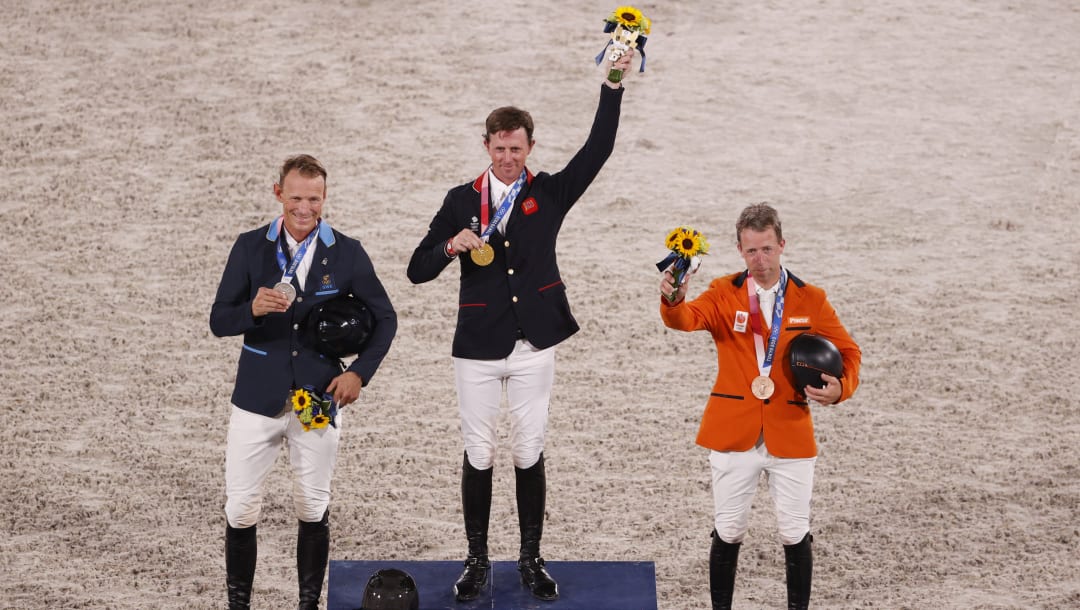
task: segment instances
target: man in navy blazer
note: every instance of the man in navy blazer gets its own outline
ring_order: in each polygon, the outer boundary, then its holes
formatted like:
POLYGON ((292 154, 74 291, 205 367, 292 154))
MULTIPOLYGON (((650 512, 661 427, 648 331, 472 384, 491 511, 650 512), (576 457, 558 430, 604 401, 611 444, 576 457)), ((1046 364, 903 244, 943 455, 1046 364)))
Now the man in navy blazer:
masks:
MULTIPOLYGON (((459 311, 452 349, 465 454, 462 469, 463 512, 468 551, 464 572, 454 585, 456 600, 468 601, 482 594, 490 568, 487 543, 497 423, 504 386, 512 425, 511 438, 521 541, 518 566, 523 584, 539 599, 553 600, 558 598, 558 585, 545 568, 539 551, 546 503, 546 481, 543 452, 555 360, 554 347, 580 329, 570 309, 556 258, 556 241, 565 216, 595 178, 614 148, 623 91, 622 84, 605 80, 591 131, 584 145, 560 172, 534 174, 524 166, 534 144, 532 117, 514 106, 495 109, 487 118, 484 145, 492 164, 478 178, 450 190, 410 260, 407 272, 412 283, 434 280, 455 258, 460 261, 459 311)), ((614 67, 628 72, 633 51, 615 63, 614 67)))
POLYGON ((307 429, 287 404, 294 389, 309 387, 331 396, 339 408, 354 402, 373 376, 390 347, 397 328, 396 313, 361 243, 335 230, 321 217, 326 195, 326 170, 313 156, 299 155, 285 161, 273 193, 283 206, 283 215, 267 225, 240 235, 232 247, 210 315, 210 328, 217 337, 244 335, 233 394, 226 453, 226 565, 229 608, 248 608, 256 562, 256 524, 260 514, 262 485, 284 443, 288 446, 294 479, 294 503, 298 520, 297 563, 301 609, 317 608, 328 558, 330 485, 341 427, 340 412, 332 426, 307 429), (350 294, 364 302, 376 321, 372 333, 347 368, 339 358, 323 355, 302 335, 304 318, 320 303, 350 294))

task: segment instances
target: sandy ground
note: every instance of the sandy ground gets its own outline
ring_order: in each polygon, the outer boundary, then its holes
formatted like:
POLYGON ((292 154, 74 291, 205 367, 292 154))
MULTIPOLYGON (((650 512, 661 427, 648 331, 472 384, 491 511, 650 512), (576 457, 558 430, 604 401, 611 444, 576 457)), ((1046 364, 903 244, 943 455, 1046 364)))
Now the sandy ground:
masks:
MULTIPOLYGON (((654 560, 661 609, 706 608, 711 503, 706 452, 692 442, 716 366, 708 336, 667 332, 657 316, 656 270, 667 230, 683 223, 703 229, 714 245, 701 273, 710 277, 742 268, 733 245, 733 221, 745 203, 771 200, 784 215, 788 268, 824 288, 864 352, 862 387, 851 402, 814 411, 820 448, 813 518, 817 608, 1060 608, 1080 606, 1080 422, 1071 388, 1078 374, 1080 272, 1080 8, 1065 0, 740 2, 677 0, 639 5, 654 20, 646 74, 629 77, 616 153, 563 227, 560 261, 581 332, 560 347, 547 450, 550 490, 544 552, 550 560, 654 560)), ((3 168, 0 351, 5 423, 0 444, 0 608, 224 608, 222 477, 226 416, 240 338, 212 338, 206 319, 232 239, 280 213, 270 191, 282 158, 301 151, 316 154, 330 168, 329 220, 366 244, 400 315, 397 343, 347 421, 334 487, 332 559, 461 559, 464 548, 458 491, 460 444, 449 348, 456 308, 457 269, 424 286, 408 284, 405 263, 449 187, 475 177, 487 162, 479 143, 483 117, 498 104, 529 108, 538 123, 532 169, 556 171, 587 134, 602 76, 591 60, 603 44, 602 19, 615 5, 588 0, 440 2, 338 1, 311 7, 285 2, 4 1, 0 26, 0 164, 3 168)), ((255 594, 256 608, 287 608, 295 600, 294 523, 284 459, 268 481, 255 594)), ((737 606, 772 609, 784 605, 782 553, 768 496, 759 494, 738 577, 737 606)), ((516 557, 516 528, 508 454, 497 468, 491 549, 496 560, 516 557)))

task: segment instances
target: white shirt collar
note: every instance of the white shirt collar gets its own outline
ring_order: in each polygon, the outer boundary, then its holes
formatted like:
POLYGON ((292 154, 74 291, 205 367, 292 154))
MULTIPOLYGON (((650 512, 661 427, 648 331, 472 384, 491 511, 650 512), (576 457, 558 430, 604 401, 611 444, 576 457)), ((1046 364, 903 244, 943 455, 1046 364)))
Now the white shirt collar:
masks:
POLYGON ((503 183, 499 178, 495 176, 493 169, 488 168, 490 192, 492 199, 492 204, 497 207, 501 202, 507 191, 511 188, 512 184, 508 185, 503 183))
POLYGON ((296 252, 301 242, 297 241, 287 230, 283 229, 285 236, 287 246, 289 250, 290 255, 295 255, 296 252))
POLYGON ((772 286, 768 288, 764 288, 760 285, 756 285, 755 287, 757 294, 761 295, 767 293, 775 295, 777 293, 779 285, 779 280, 777 280, 772 286))

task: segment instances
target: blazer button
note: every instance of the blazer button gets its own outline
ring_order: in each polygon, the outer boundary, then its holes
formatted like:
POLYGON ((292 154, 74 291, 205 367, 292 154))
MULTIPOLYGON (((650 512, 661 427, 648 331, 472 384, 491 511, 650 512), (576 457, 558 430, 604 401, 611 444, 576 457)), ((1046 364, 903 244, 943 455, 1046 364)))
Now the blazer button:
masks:
POLYGON ((513 296, 512 298, 512 302, 516 303, 518 302, 518 298, 517 296, 513 296))
POLYGON ((514 274, 514 270, 515 269, 511 268, 507 270, 509 275, 513 275, 514 274))
POLYGON ((292 356, 294 357, 298 356, 298 351, 294 350, 293 352, 292 350, 292 356))
POLYGON ((296 300, 298 301, 296 302, 303 302, 303 297, 301 296, 297 296, 296 300))
POLYGON ((294 330, 298 330, 299 326, 298 324, 294 324, 293 327, 294 330))
POLYGON ((504 247, 510 247, 510 243, 508 240, 504 242, 504 247))

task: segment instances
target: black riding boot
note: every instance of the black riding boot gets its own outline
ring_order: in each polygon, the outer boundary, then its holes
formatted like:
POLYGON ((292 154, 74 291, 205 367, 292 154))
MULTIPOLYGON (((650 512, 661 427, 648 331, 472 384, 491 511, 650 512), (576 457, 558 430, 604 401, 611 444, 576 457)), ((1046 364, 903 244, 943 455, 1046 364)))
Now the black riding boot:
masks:
POLYGON ((327 510, 319 522, 298 521, 297 556, 297 568, 299 587, 299 601, 298 610, 317 610, 328 558, 329 546, 329 523, 327 510))
POLYGON ((712 533, 712 543, 709 556, 710 590, 713 610, 731 610, 735 578, 738 559, 741 543, 728 543, 722 540, 715 530, 712 533))
POLYGON ((227 580, 229 610, 248 610, 250 606, 250 599, 257 556, 257 545, 256 526, 245 528, 233 528, 227 524, 226 530, 225 545, 227 580))
POLYGON ((540 545, 545 514, 546 494, 546 479, 543 453, 537 463, 526 469, 515 468, 516 482, 516 493, 521 539, 518 567, 523 584, 529 588, 534 596, 542 600, 550 601, 558 598, 558 588, 556 582, 544 567, 545 563, 540 556, 540 545))
POLYGON ((477 598, 483 591, 488 579, 490 568, 488 556, 487 540, 492 492, 492 480, 493 468, 479 470, 470 465, 467 453, 465 453, 462 472, 461 491, 465 530, 468 543, 468 556, 465 562, 465 568, 453 587, 456 600, 467 601, 477 598))
POLYGON ((811 591, 813 561, 812 556, 812 535, 807 533, 801 541, 793 545, 784 545, 788 596, 788 610, 808 610, 811 591))

